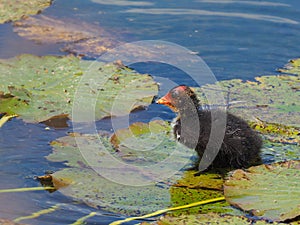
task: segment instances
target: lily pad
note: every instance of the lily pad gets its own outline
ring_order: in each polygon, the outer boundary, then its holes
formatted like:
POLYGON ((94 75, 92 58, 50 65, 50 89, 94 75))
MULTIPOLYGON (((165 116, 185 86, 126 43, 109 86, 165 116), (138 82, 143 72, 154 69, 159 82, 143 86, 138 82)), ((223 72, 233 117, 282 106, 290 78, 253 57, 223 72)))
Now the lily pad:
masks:
MULTIPOLYGON (((258 119, 270 123, 284 124, 290 126, 300 127, 300 93, 295 87, 300 83, 300 77, 284 75, 280 76, 264 76, 256 78, 257 82, 237 80, 221 81, 214 85, 207 85, 201 88, 205 91, 206 88, 211 89, 219 89, 219 85, 225 88, 229 88, 230 94, 230 101, 236 101, 241 102, 229 108, 230 111, 249 121, 254 121, 258 119)), ((216 95, 221 94, 216 91, 216 95)))
MULTIPOLYGON (((223 196, 223 186, 224 180, 222 177, 222 175, 211 172, 202 173, 201 175, 195 177, 195 171, 185 171, 182 177, 175 182, 170 189, 172 204, 173 207, 175 207, 193 203, 199 201, 221 197, 223 196)), ((168 215, 177 216, 183 214, 202 214, 212 212, 223 214, 227 213, 234 214, 233 208, 229 207, 228 203, 224 201, 214 203, 206 204, 195 207, 169 212, 168 215)))
POLYGON ((88 23, 81 21, 68 19, 62 20, 42 15, 36 17, 30 17, 20 21, 14 22, 14 32, 21 36, 34 41, 38 43, 63 43, 65 44, 61 51, 63 51, 83 56, 83 55, 87 56, 92 57, 98 56, 110 50, 114 47, 119 43, 114 36, 105 31, 104 29, 97 25, 88 23))
POLYGON ((224 180, 220 174, 215 173, 211 172, 203 173, 198 176, 195 176, 195 171, 186 171, 183 176, 182 179, 179 180, 172 186, 177 187, 186 187, 192 189, 214 190, 217 191, 223 191, 223 186, 224 180))
POLYGON ((204 85, 203 87, 195 89, 202 102, 207 103, 205 98, 203 98, 205 92, 209 92, 211 96, 212 94, 217 96, 221 94, 220 89, 229 91, 229 102, 236 103, 228 109, 230 111, 249 121, 257 122, 257 119, 268 123, 279 124, 296 127, 300 127, 300 85, 300 75, 299 71, 298 60, 295 60, 287 66, 288 70, 284 70, 285 73, 292 73, 296 75, 285 75, 263 76, 254 78, 257 81, 244 81, 237 79, 217 82, 216 84, 204 85))
POLYGON ((269 165, 264 165, 252 167, 246 171, 242 170, 238 170, 234 171, 225 183, 224 188, 224 193, 227 201, 232 205, 250 213, 255 216, 273 221, 283 221, 295 218, 300 215, 300 161, 289 161, 282 163, 276 163, 269 165))
MULTIPOLYGON (((72 133, 68 136, 60 138, 52 142, 53 153, 46 157, 49 161, 64 162, 69 168, 58 171, 52 174, 53 179, 65 181, 71 185, 63 188, 57 187, 59 191, 66 195, 82 201, 93 207, 100 207, 109 211, 122 213, 128 215, 136 215, 148 213, 161 209, 173 206, 177 206, 222 196, 222 187, 223 179, 218 175, 209 173, 194 177, 195 171, 183 171, 182 167, 191 165, 190 157, 194 152, 175 141, 171 133, 171 126, 164 121, 154 120, 147 124, 138 122, 130 125, 128 129, 117 130, 110 138, 105 135, 72 133), (108 153, 119 161, 131 167, 121 166, 110 167, 105 161, 108 153), (139 181, 150 181, 145 185, 137 186, 139 181), (127 186, 117 181, 121 178, 127 181, 127 186), (79 150, 78 146, 84 146, 83 150, 79 150), (89 156, 84 158, 87 149, 89 156), (100 140, 100 145, 96 140, 100 140)), ((194 213, 215 212, 226 213, 233 211, 225 201, 184 210, 184 212, 194 213)))
POLYGON ((57 180, 67 180, 70 185, 59 190, 64 194, 72 197, 94 207, 100 207, 110 211, 131 215, 131 214, 138 215, 144 213, 148 213, 171 205, 170 194, 170 187, 182 173, 180 170, 189 160, 192 151, 174 140, 170 132, 170 127, 165 121, 151 121, 149 124, 141 123, 132 124, 127 130, 123 129, 118 131, 110 138, 105 135, 91 134, 81 134, 73 133, 68 136, 60 138, 50 144, 53 146, 53 153, 46 157, 49 160, 59 162, 65 162, 70 168, 55 172, 52 177, 57 180), (106 155, 110 155, 129 166, 118 167, 121 163, 115 167, 109 168, 110 165, 106 164, 105 159, 106 155), (82 151, 88 151, 90 157, 87 161, 82 151), (144 181, 149 180, 148 185, 138 185, 140 180, 144 181), (115 181, 122 178, 127 181, 127 185, 115 181), (79 144, 84 144, 84 150, 78 148, 79 144), (146 144, 145 139, 157 144, 146 144), (164 175, 170 171, 174 171, 168 176, 164 175), (160 180, 155 181, 154 176, 159 177, 160 180), (106 171, 109 176, 104 176, 106 171), (101 145, 97 144, 100 139, 101 145), (168 161, 169 156, 172 160, 168 161))
MULTIPOLYGON (((124 115, 128 114, 131 110, 147 106, 152 102, 153 96, 157 94, 158 89, 157 85, 149 75, 141 75, 123 66, 112 64, 105 64, 94 61, 85 61, 73 56, 58 57, 54 56, 49 56, 39 57, 32 55, 21 55, 14 58, 0 60, 0 76, 2 81, 0 85, 0 103, 1 113, 17 114, 23 118, 26 122, 40 122, 48 120, 54 116, 64 115, 72 120, 71 112, 74 106, 81 109, 80 113, 84 114, 86 109, 91 108, 90 102, 95 101, 95 108, 93 112, 96 120, 106 117, 124 115), (82 77, 87 74, 93 78, 86 83, 80 84, 82 77), (85 86, 85 89, 78 89, 80 86, 85 86), (78 99, 73 99, 76 92, 78 99), (83 90, 86 92, 78 92, 83 90)), ((84 118, 90 120, 95 118, 84 118)))
POLYGON ((28 15, 32 15, 40 13, 43 10, 52 4, 52 0, 31 0, 25 1, 17 0, 13 1, 9 0, 1 0, 0 5, 0 24, 7 22, 15 21, 23 18, 28 15))
MULTIPOLYGON (((172 186, 170 190, 172 205, 173 206, 180 206, 193 203, 199 201, 211 199, 221 197, 224 195, 221 191, 211 190, 207 190, 199 188, 188 188, 176 187, 172 186)), ((227 202, 224 201, 208 204, 203 205, 186 209, 178 210, 168 213, 173 216, 177 216, 183 214, 193 214, 206 213, 213 212, 223 214, 229 213, 233 213, 233 210, 227 202)))
MULTIPOLYGON (((256 222, 248 218, 241 216, 221 215, 214 213, 208 213, 206 214, 185 215, 181 215, 177 217, 170 216, 166 215, 166 216, 160 218, 157 222, 153 223, 151 223, 153 225, 187 225, 185 224, 192 225, 203 225, 207 224, 220 225, 224 224, 225 225, 231 224, 238 225, 250 225, 255 224, 260 225, 270 224, 270 223, 269 223, 265 221, 256 221, 256 222)), ((139 225, 150 225, 151 224, 150 223, 142 223, 139 225)), ((278 223, 274 222, 276 223, 271 223, 273 224, 285 224, 283 223, 278 223)))

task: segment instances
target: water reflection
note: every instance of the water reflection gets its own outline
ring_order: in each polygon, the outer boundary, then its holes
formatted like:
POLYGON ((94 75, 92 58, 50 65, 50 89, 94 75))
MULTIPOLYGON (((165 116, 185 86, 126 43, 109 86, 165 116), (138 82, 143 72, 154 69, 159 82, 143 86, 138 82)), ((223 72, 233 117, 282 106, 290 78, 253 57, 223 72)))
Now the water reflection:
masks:
POLYGON ((265 6, 275 6, 290 7, 290 5, 288 4, 283 3, 279 3, 263 1, 252 1, 234 0, 196 0, 196 2, 209 3, 226 4, 244 4, 248 5, 265 6))
POLYGON ((106 5, 110 5, 125 6, 150 6, 155 4, 151 2, 141 1, 137 1, 121 0, 115 0, 111 1, 103 0, 91 0, 92 2, 106 5))
POLYGON ((129 13, 139 13, 148 14, 169 15, 189 15, 210 16, 230 17, 234 17, 246 19, 251 19, 263 21, 273 22, 277 23, 298 24, 298 22, 294 20, 286 18, 274 16, 259 14, 242 13, 234 12, 224 12, 216 11, 188 9, 184 9, 164 8, 154 8, 148 9, 137 8, 133 9, 129 9, 122 12, 129 13))

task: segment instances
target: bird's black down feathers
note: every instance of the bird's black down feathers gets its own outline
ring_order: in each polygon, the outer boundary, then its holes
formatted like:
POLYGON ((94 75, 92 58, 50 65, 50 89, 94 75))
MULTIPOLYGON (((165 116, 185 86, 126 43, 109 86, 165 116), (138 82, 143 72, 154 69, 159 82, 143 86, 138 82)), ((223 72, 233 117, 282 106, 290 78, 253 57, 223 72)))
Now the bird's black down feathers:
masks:
POLYGON ((204 156, 210 161, 212 161, 209 168, 244 168, 261 163, 260 150, 262 143, 261 137, 244 120, 224 110, 218 109, 202 109, 194 92, 186 86, 179 86, 180 88, 173 88, 170 92, 169 98, 171 98, 173 107, 177 108, 178 116, 173 123, 173 129, 175 137, 178 141, 190 148, 195 149, 199 156, 199 163, 204 156), (213 151, 216 151, 216 155, 214 159, 208 159, 213 155, 213 151))

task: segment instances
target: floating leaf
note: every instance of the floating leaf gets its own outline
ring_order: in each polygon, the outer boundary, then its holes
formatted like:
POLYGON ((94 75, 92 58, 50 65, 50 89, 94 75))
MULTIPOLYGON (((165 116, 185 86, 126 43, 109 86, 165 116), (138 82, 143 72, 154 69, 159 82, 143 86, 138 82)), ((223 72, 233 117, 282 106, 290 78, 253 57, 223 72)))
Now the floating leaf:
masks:
POLYGON ((104 208, 110 211, 126 214, 133 214, 137 215, 151 212, 171 205, 170 194, 170 187, 182 173, 180 170, 188 161, 193 151, 187 148, 175 141, 170 133, 170 127, 166 122, 153 120, 149 124, 141 123, 134 123, 127 129, 123 129, 116 132, 111 138, 95 134, 79 134, 75 133, 65 137, 60 138, 50 144, 53 146, 53 153, 46 158, 49 160, 59 162, 64 162, 71 167, 57 172, 51 175, 55 180, 66 180, 71 184, 67 187, 59 189, 64 194, 75 198, 82 201, 91 206, 104 208), (114 167, 110 169, 111 163, 107 164, 106 159, 107 154, 112 156, 120 163, 114 167), (124 179, 128 182, 127 186, 115 181, 120 178, 124 179), (139 185, 138 181, 148 181, 147 185, 139 185), (155 176, 159 178, 160 182, 154 182, 155 176), (100 169, 98 174, 92 168, 100 169), (104 177, 106 171, 110 177, 104 177), (84 149, 79 149, 78 146, 84 146, 84 149), (88 159, 84 157, 86 152, 88 155, 88 159), (123 166, 122 162, 131 167, 123 166), (165 173, 171 173, 166 177, 165 173))
MULTIPOLYGON (((243 81, 237 79, 217 82, 216 84, 209 84, 199 88, 194 88, 203 104, 209 104, 205 96, 208 95, 212 99, 218 99, 215 96, 221 95, 224 90, 229 90, 229 102, 230 103, 229 111, 248 121, 251 127, 257 130, 263 135, 266 140, 262 152, 262 157, 265 162, 284 161, 294 159, 299 159, 300 149, 299 145, 300 141, 299 131, 300 123, 300 94, 299 90, 300 76, 298 72, 299 60, 293 60, 287 67, 294 75, 267 76, 255 77, 256 81, 243 81)), ((288 73, 288 70, 283 71, 288 73)))
MULTIPOLYGON (((214 213, 209 213, 205 214, 185 215, 182 215, 175 217, 167 215, 165 216, 160 218, 157 222, 153 223, 151 223, 153 225, 206 225, 204 224, 225 225, 231 224, 238 225, 249 225, 253 224, 254 221, 242 216, 221 215, 214 213)), ((265 221, 256 221, 254 224, 260 225, 271 224, 265 221)), ((139 225, 149 225, 151 224, 150 223, 142 223, 139 225)), ((274 225, 279 224, 284 224, 282 223, 276 223, 275 221, 274 225)))
MULTIPOLYGON (((171 128, 169 124, 163 121, 155 120, 148 124, 138 122, 131 125, 126 129, 122 129, 117 131, 110 137, 98 135, 73 133, 68 136, 60 138, 50 144, 53 146, 53 152, 46 159, 57 162, 64 162, 72 168, 64 169, 53 174, 52 177, 57 180, 67 180, 71 185, 61 189, 57 188, 64 194, 72 197, 94 207, 100 207, 110 211, 117 212, 129 215, 131 214, 138 215, 152 212, 164 208, 192 203, 196 201, 204 200, 222 196, 222 187, 223 179, 218 175, 209 173, 194 177, 195 171, 188 171, 184 172, 180 169, 187 163, 190 163, 189 158, 194 152, 174 140, 171 133, 171 128), (104 158, 109 154, 114 157, 119 161, 134 166, 128 167, 118 165, 110 169, 104 158), (120 177, 128 181, 132 185, 124 185, 115 181, 120 177), (137 186, 141 180, 150 180, 149 186, 137 186), (152 182, 152 179, 158 175, 160 179, 159 182, 152 182), (103 177, 102 173, 107 171, 110 177, 103 177), (168 176, 164 175, 170 171, 174 171, 168 176), (98 174, 91 168, 97 168, 98 174), (83 146, 84 149, 78 149, 78 146, 83 146), (87 151, 88 156, 83 152, 87 151), (172 156, 172 160, 167 159, 172 156), (101 142, 100 145, 97 140, 101 142), (132 178, 129 173, 134 177, 132 178)), ((232 212, 226 202, 222 202, 189 209, 183 211, 193 213, 214 211, 217 212, 232 212)))
POLYGON ((19 20, 28 15, 32 15, 40 13, 41 11, 51 5, 52 1, 53 0, 33 0, 23 1, 19 0, 15 1, 7 0, 1 0, 0 5, 0 24, 2 23, 19 20))
POLYGON ((300 215, 300 161, 288 161, 288 162, 257 166, 249 168, 247 171, 241 170, 235 170, 224 184, 224 193, 227 201, 231 204, 260 218, 268 219, 272 221, 283 221, 295 218, 300 215))
MULTIPOLYGON (((73 181, 73 184, 64 188, 58 190, 65 195, 70 196, 78 200, 83 202, 92 207, 99 208, 109 211, 129 215, 138 215, 152 212, 164 207, 168 207, 170 203, 170 197, 167 189, 162 187, 153 185, 143 186, 131 186, 119 184, 111 181, 101 176, 91 169, 75 168, 68 168, 57 172, 51 175, 57 179, 69 179, 73 181)), ((119 171, 121 175, 123 171, 119 171)))
MULTIPOLYGON (((214 173, 209 172, 203 173, 198 176, 194 176, 196 171, 185 171, 181 179, 178 179, 174 185, 170 189, 172 204, 173 207, 180 206, 192 203, 199 201, 221 197, 223 196, 223 184, 224 180, 221 175, 214 173)), ((233 213, 227 202, 223 201, 222 202, 218 202, 199 206, 181 210, 177 210, 169 213, 169 215, 175 216, 183 214, 193 214, 213 212, 223 213, 233 213)))
POLYGON ((101 55, 103 53, 108 51, 114 47, 119 43, 114 36, 111 35, 99 26, 84 22, 75 20, 62 20, 42 15, 36 17, 30 17, 24 20, 20 21, 14 23, 14 31, 18 33, 18 35, 22 36, 39 43, 66 43, 62 50, 66 52, 93 57, 101 55))
POLYGON ((250 121, 254 121, 257 119, 271 123, 283 124, 293 126, 300 126, 300 92, 293 88, 296 84, 300 82, 300 78, 294 79, 296 77, 286 76, 267 76, 256 78, 257 82, 244 82, 240 80, 221 81, 216 85, 207 85, 203 88, 204 92, 206 88, 215 89, 219 89, 218 85, 225 87, 230 87, 230 101, 241 101, 240 105, 236 105, 230 108, 230 111, 250 121))
POLYGON ((197 189, 212 190, 222 191, 223 189, 223 183, 224 181, 221 175, 211 172, 203 173, 198 176, 195 176, 195 171, 187 171, 183 174, 185 175, 172 186, 177 187, 185 187, 193 189, 197 189))
MULTIPOLYGON (((174 187, 172 186, 170 190, 172 205, 173 206, 180 206, 192 203, 199 201, 210 199, 221 197, 224 195, 221 191, 211 190, 207 190, 200 188, 194 188, 174 187)), ((187 209, 185 209, 174 211, 170 213, 171 215, 176 216, 183 214, 193 214, 213 212, 224 214, 226 213, 230 213, 234 210, 228 206, 230 205, 226 202, 224 200, 223 202, 219 202, 211 204, 208 204, 187 209)))
POLYGON ((244 81, 236 79, 217 82, 216 84, 204 85, 201 89, 195 88, 196 91, 204 103, 206 101, 205 96, 206 92, 213 96, 217 96, 221 94, 220 90, 228 90, 230 94, 229 97, 229 102, 233 102, 238 103, 229 108, 230 111, 250 121, 256 122, 258 119, 267 123, 280 124, 297 127, 300 127, 300 82, 299 64, 298 60, 294 60, 293 63, 288 66, 289 70, 285 70, 285 72, 289 72, 297 75, 263 76, 255 78, 256 81, 244 81))
MULTIPOLYGON (((77 115, 85 113, 87 109, 91 109, 91 102, 94 101, 95 105, 93 112, 96 120, 106 117, 125 115, 134 109, 146 106, 152 102, 153 96, 157 94, 158 87, 150 76, 136 73, 132 70, 112 64, 105 64, 93 61, 87 61, 81 60, 73 56, 60 57, 50 56, 39 57, 31 55, 21 55, 14 58, 0 60, 0 76, 2 81, 0 85, 0 108, 2 113, 17 114, 21 116, 26 122, 40 122, 48 120, 54 117, 60 118, 63 116, 71 118, 71 113, 73 108, 80 110, 77 115), (91 78, 85 84, 80 83, 82 76, 87 74, 91 78), (78 98, 73 99, 76 93, 78 98)), ((95 119, 90 117, 84 119, 87 120, 95 119)))

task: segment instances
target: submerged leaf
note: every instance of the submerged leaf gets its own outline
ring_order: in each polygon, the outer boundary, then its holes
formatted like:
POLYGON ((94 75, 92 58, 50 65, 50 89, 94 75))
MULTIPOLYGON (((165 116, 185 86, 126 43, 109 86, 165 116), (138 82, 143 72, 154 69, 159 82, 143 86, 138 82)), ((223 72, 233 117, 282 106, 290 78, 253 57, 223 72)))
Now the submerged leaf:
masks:
POLYGON ((300 161, 288 161, 288 162, 257 166, 249 168, 247 171, 241 170, 235 170, 224 184, 224 192, 226 199, 230 204, 250 213, 260 218, 268 219, 272 221, 283 221, 295 218, 300 215, 300 161))
POLYGON ((22 36, 39 43, 66 43, 62 50, 66 52, 73 53, 80 55, 85 55, 91 57, 99 56, 103 53, 108 51, 114 47, 119 43, 114 36, 111 35, 99 26, 75 20, 62 20, 42 15, 36 17, 30 17, 24 20, 20 21, 14 23, 14 31, 18 33, 18 35, 22 36))
MULTIPOLYGON (((125 62, 141 61, 152 61, 155 59, 159 59, 161 56, 170 54, 170 48, 163 43, 159 45, 156 40, 154 46, 152 41, 127 43, 121 42, 120 30, 117 32, 107 31, 97 24, 87 23, 77 19, 59 19, 42 15, 34 17, 30 17, 24 20, 14 23, 14 31, 20 36, 36 42, 45 44, 54 43, 58 43, 63 44, 61 51, 74 54, 82 57, 97 58, 104 55, 104 61, 112 61, 120 59, 125 62)), ((173 52, 174 57, 178 57, 177 60, 181 60, 182 51, 178 51, 176 54, 173 52)))
POLYGON ((40 122, 48 120, 49 123, 56 118, 68 117, 72 119, 72 111, 73 107, 78 110, 77 115, 81 114, 86 115, 86 110, 93 110, 94 114, 88 118, 80 118, 86 121, 93 120, 92 116, 97 120, 105 117, 125 115, 134 109, 147 106, 152 102, 153 96, 157 94, 158 87, 151 76, 139 74, 125 67, 121 67, 113 64, 105 64, 94 61, 87 61, 81 60, 73 56, 67 56, 63 57, 49 56, 39 57, 31 55, 21 55, 14 58, 0 60, 0 77, 2 81, 0 85, 0 105, 1 113, 17 114, 27 122, 40 122), (87 75, 90 79, 85 83, 81 83, 82 75, 87 75), (90 103, 95 103, 95 108, 90 108, 94 106, 90 103))
POLYGON ((27 225, 23 223, 21 223, 23 224, 19 223, 6 219, 0 218, 0 224, 3 225, 27 225))
POLYGON ((12 1, 10 0, 1 0, 0 5, 0 24, 2 23, 19 20, 28 15, 32 15, 40 13, 41 11, 51 5, 52 1, 53 0, 25 0, 27 1, 17 0, 12 1))

